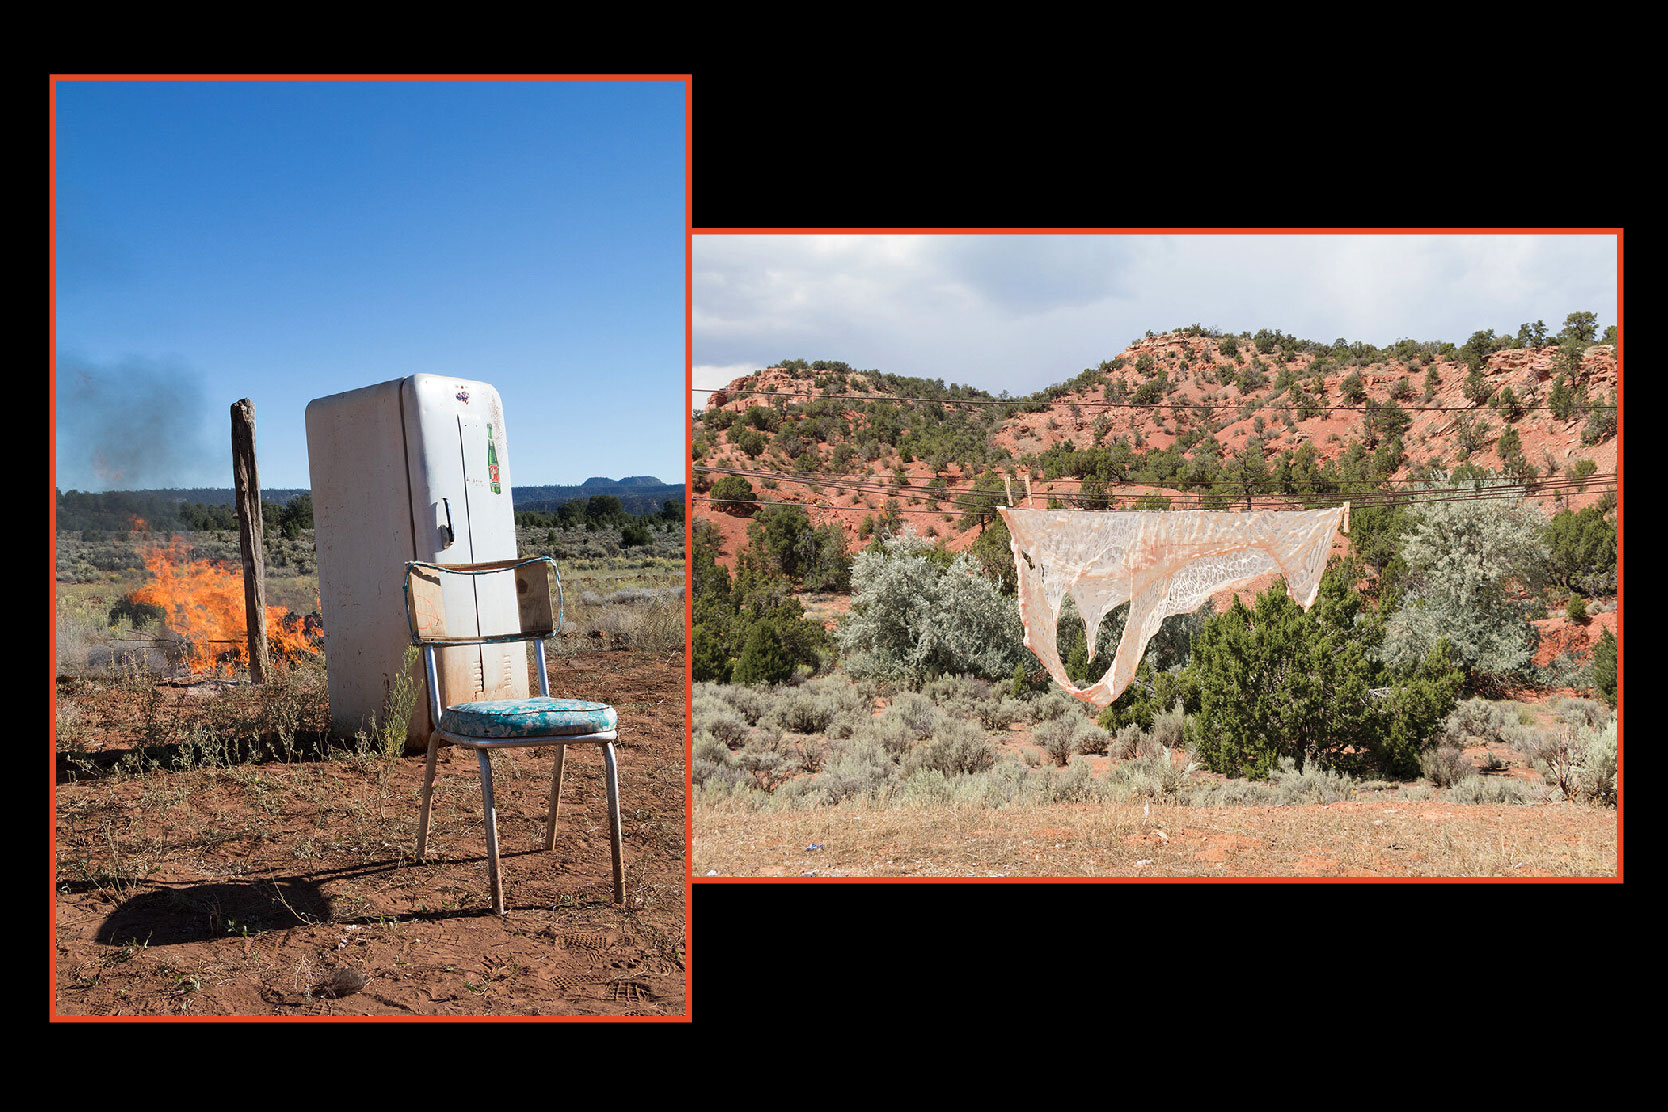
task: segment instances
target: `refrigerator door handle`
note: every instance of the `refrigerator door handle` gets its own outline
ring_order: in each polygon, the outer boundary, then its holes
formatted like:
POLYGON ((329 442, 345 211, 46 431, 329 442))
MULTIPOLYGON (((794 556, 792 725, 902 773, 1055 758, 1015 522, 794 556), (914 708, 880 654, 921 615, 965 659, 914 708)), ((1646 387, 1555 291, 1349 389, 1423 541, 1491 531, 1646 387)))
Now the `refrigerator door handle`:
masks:
POLYGON ((437 510, 443 510, 445 519, 443 524, 440 520, 440 516, 437 512, 436 519, 437 526, 442 532, 445 539, 443 547, 450 547, 455 541, 455 531, 453 527, 449 504, 449 499, 443 497, 437 510))

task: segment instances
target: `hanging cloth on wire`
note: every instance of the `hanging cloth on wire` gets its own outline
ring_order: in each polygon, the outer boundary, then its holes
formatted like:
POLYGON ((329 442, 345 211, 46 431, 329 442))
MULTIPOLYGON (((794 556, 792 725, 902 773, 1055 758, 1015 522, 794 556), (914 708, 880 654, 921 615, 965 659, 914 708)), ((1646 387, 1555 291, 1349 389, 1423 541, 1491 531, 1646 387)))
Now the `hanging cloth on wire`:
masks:
POLYGON ((998 508, 1009 530, 1018 578, 1019 603, 1026 644, 1065 691, 1100 708, 1112 703, 1132 681, 1144 649, 1167 615, 1193 612, 1212 595, 1273 571, 1284 575, 1290 596, 1306 609, 1315 601, 1334 535, 1344 517, 1344 508, 1302 511, 1096 511, 998 508), (1111 666, 1098 682, 1082 690, 1072 684, 1059 657, 1056 632, 1063 600, 1069 593, 1084 621, 1091 661, 1100 620, 1118 605, 1130 601, 1130 611, 1111 666))

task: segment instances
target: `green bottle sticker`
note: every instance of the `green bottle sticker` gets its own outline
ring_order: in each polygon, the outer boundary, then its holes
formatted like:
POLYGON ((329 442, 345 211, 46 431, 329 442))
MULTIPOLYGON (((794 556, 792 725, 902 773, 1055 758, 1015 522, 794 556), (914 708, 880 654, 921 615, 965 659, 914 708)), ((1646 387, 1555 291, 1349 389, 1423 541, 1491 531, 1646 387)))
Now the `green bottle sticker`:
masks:
POLYGON ((491 489, 494 494, 502 493, 499 470, 499 464, 493 434, 493 427, 489 422, 488 427, 488 447, 487 462, 491 489))

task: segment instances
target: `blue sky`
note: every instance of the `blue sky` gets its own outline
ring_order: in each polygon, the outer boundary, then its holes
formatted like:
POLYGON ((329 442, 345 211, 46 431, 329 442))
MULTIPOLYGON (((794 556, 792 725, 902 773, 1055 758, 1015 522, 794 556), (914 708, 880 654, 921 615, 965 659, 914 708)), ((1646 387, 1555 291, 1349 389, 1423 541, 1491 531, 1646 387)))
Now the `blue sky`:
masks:
POLYGON ((245 396, 255 402, 262 488, 308 487, 304 408, 314 398, 425 371, 487 381, 503 396, 518 485, 649 474, 677 483, 684 474, 685 289, 685 87, 684 82, 542 81, 62 81, 57 84, 56 485, 63 490, 231 485, 229 406, 245 396))
POLYGON ((1402 338, 1464 342, 1475 331, 1511 332, 1539 318, 1555 333, 1572 310, 1596 312, 1601 329, 1618 320, 1615 235, 695 235, 693 246, 693 386, 710 388, 785 358, 843 360, 851 365, 1022 395, 1065 380, 1125 349, 1136 337, 1197 323, 1235 333, 1270 328, 1328 343, 1339 337, 1385 345, 1402 338))

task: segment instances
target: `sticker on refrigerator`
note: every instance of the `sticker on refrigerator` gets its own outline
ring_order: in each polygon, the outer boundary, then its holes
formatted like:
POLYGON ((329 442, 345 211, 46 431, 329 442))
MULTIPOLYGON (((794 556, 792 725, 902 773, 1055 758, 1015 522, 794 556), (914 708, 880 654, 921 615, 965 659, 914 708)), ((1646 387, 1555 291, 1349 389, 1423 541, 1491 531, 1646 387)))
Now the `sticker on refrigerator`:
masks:
POLYGON ((489 423, 487 427, 488 434, 487 441, 487 465, 491 491, 496 494, 502 493, 499 470, 499 465, 493 433, 493 426, 489 423))

